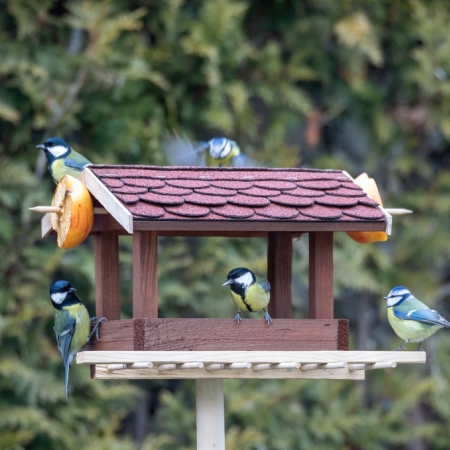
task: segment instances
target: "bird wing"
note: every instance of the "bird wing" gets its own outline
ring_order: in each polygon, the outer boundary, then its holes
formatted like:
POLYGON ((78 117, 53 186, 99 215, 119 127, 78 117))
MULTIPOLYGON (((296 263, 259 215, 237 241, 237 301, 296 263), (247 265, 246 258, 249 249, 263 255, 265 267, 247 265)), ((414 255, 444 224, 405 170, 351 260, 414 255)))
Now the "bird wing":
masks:
POLYGON ((260 278, 258 278, 257 281, 261 286, 266 292, 270 292, 270 285, 268 281, 264 279, 260 278))
POLYGON ((231 166, 234 167, 256 167, 257 165, 255 161, 251 158, 243 154, 239 154, 239 155, 233 157, 231 162, 231 166))
POLYGON ((70 155, 64 159, 64 163, 67 167, 71 167, 73 168, 81 171, 86 165, 91 164, 91 162, 83 156, 73 151, 72 151, 70 155))
POLYGON ((62 330, 55 330, 57 335, 57 344, 60 351, 62 357, 65 362, 69 356, 70 348, 75 330, 76 322, 75 318, 68 314, 65 314, 64 317, 66 319, 65 324, 62 330))
POLYGON ((445 327, 450 327, 450 323, 438 313, 436 311, 429 309, 415 310, 413 309, 406 313, 398 310, 394 308, 394 315, 398 318, 404 320, 411 320, 432 325, 437 325, 445 327))
POLYGON ((169 136, 163 141, 162 146, 170 165, 179 166, 205 166, 202 153, 209 145, 207 142, 194 143, 189 140, 184 133, 180 136, 174 132, 174 135, 169 136))

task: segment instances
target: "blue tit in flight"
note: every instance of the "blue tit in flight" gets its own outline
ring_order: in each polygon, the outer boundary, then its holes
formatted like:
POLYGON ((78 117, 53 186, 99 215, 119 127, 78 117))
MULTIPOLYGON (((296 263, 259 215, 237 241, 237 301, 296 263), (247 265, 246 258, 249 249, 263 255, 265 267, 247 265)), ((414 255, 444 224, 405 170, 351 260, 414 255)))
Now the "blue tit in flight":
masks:
POLYGON ((427 338, 443 327, 450 328, 450 323, 436 312, 414 297, 407 288, 401 286, 397 286, 390 291, 386 299, 388 311, 388 319, 393 329, 397 335, 405 341, 397 350, 405 350, 404 344, 410 342, 419 343, 417 351, 421 350, 422 342, 427 338))
POLYGON ((68 390, 69 368, 72 362, 74 355, 84 347, 95 332, 98 340, 98 327, 105 318, 101 318, 90 333, 90 320, 88 312, 86 308, 79 298, 74 293, 76 290, 67 281, 61 280, 54 283, 50 289, 50 296, 54 310, 55 316, 55 323, 54 330, 56 337, 57 345, 64 362, 65 374, 65 388, 66 400, 68 397, 68 390))
POLYGON ((55 182, 58 183, 63 176, 67 174, 78 178, 84 167, 91 163, 90 161, 80 154, 76 152, 63 140, 54 136, 36 147, 43 150, 47 158, 48 164, 48 168, 55 182))
POLYGON ((170 164, 177 166, 198 166, 247 167, 255 166, 254 160, 242 154, 239 147, 235 142, 224 137, 214 138, 207 142, 192 142, 184 135, 181 137, 176 134, 168 138, 163 143, 163 147, 170 164))
POLYGON ((241 319, 240 312, 244 310, 252 312, 264 311, 264 318, 268 325, 273 321, 270 316, 266 311, 270 298, 270 285, 268 281, 260 277, 256 277, 251 271, 245 268, 236 268, 229 272, 227 276, 227 280, 222 286, 229 285, 231 297, 238 311, 235 319, 239 325, 241 319))
POLYGON ((209 142, 202 143, 205 153, 206 166, 216 166, 224 167, 235 166, 241 154, 240 149, 235 141, 230 140, 224 137, 210 139, 209 142))

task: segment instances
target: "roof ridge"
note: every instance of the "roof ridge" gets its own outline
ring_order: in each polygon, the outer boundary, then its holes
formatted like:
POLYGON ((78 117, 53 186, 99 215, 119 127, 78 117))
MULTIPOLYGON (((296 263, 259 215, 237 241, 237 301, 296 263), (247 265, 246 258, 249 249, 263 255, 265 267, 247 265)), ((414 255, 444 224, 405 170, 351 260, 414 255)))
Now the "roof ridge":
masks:
POLYGON ((177 171, 181 170, 190 171, 209 171, 214 172, 219 171, 234 171, 261 172, 265 171, 276 172, 282 172, 286 171, 293 172, 313 172, 320 173, 324 172, 329 173, 343 173, 343 170, 329 169, 301 168, 280 168, 258 167, 219 167, 197 166, 166 166, 144 165, 129 165, 97 164, 91 164, 89 168, 114 169, 136 169, 170 171, 177 171))

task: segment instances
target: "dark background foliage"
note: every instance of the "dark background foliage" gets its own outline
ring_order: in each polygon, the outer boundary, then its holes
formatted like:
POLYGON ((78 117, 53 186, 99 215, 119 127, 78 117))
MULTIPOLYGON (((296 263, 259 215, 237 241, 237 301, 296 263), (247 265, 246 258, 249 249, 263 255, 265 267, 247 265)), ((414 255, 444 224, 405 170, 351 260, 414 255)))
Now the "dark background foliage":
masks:
MULTIPOLYGON (((335 238, 335 282, 336 316, 351 319, 351 349, 390 350, 400 343, 388 325, 383 297, 394 285, 403 285, 444 315, 450 316, 450 247, 448 235, 450 206, 450 46, 448 2, 441 0, 278 0, 261 2, 229 0, 40 1, 8 0, 0 3, 0 449, 195 449, 195 385, 193 381, 104 382, 90 380, 87 368, 72 366, 70 402, 64 400, 63 369, 54 341, 48 288, 55 279, 70 279, 91 312, 94 308, 93 239, 70 251, 58 249, 53 238, 40 240, 40 218, 27 207, 49 203, 54 187, 35 145, 54 134, 60 136, 95 163, 165 164, 161 143, 171 130, 186 133, 190 138, 206 140, 222 134, 237 140, 245 153, 267 167, 343 168, 354 176, 365 170, 377 180, 386 206, 412 208, 415 214, 394 219, 393 236, 384 244, 359 245, 338 232, 335 238)), ((449 335, 444 330, 426 342, 428 364, 368 374, 366 382, 322 381, 225 381, 227 449, 448 449, 450 420, 449 335)), ((234 312, 226 290, 220 286, 228 269, 246 264, 264 276, 266 268, 266 243, 260 239, 161 238, 159 244, 160 313, 162 317, 231 317, 234 312)), ((307 317, 307 238, 294 243, 294 316, 307 317)), ((122 316, 131 315, 131 238, 121 237, 122 316)))

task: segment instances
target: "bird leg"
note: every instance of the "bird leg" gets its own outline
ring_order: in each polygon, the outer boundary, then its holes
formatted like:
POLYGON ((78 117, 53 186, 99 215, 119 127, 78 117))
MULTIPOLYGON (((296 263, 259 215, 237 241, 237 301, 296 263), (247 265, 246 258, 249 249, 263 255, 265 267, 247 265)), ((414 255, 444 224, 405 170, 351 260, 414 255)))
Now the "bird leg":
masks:
POLYGON ((236 320, 238 324, 242 321, 240 314, 240 312, 239 310, 234 319, 236 320))
POLYGON ((271 317, 270 316, 265 310, 266 309, 263 309, 264 313, 264 318, 267 323, 268 326, 272 321, 271 317))
POLYGON ((421 347, 421 346, 423 342, 424 341, 420 342, 416 350, 417 351, 424 351, 421 347))
MULTIPOLYGON (((107 320, 105 317, 101 317, 103 318, 100 318, 92 330, 89 336, 88 341, 90 341, 90 340, 94 333, 95 333, 96 339, 99 340, 100 340, 99 335, 99 327, 102 321, 106 321, 107 320)), ((95 317, 91 319, 91 321, 95 320, 95 317)))
POLYGON ((399 351, 406 350, 405 344, 409 341, 407 340, 405 340, 404 343, 403 343, 394 351, 399 351))

